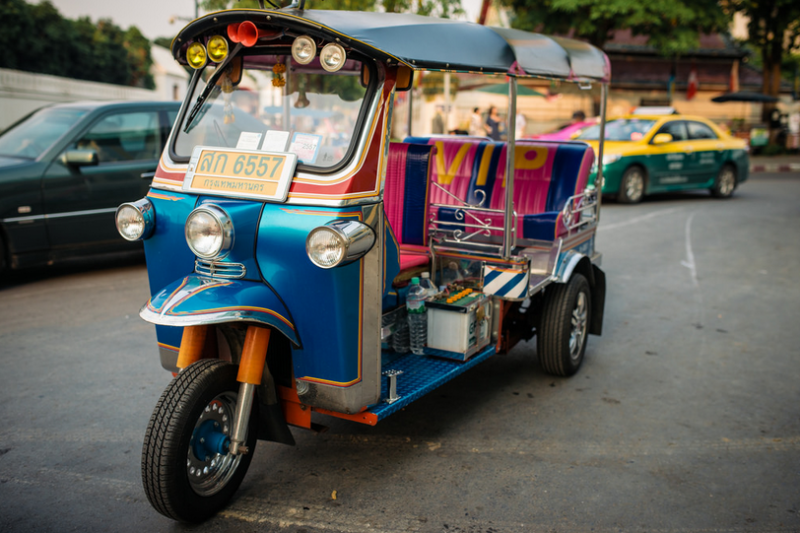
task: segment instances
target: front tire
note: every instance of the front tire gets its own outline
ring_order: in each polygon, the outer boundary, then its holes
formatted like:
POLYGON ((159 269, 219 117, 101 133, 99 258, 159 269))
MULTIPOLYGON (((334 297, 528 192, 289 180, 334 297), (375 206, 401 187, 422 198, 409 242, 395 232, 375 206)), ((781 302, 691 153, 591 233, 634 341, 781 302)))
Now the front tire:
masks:
POLYGON ((549 286, 545 293, 541 319, 537 334, 537 353, 541 365, 547 373, 559 376, 570 376, 575 374, 581 366, 584 356, 592 307, 590 286, 586 278, 581 273, 574 273, 567 284, 556 284, 549 286))
POLYGON ((736 187, 736 173, 734 168, 730 165, 724 165, 720 170, 714 184, 710 190, 713 197, 720 198, 731 198, 736 187))
POLYGON ((638 166, 632 166, 625 171, 621 179, 620 188, 618 195, 618 199, 619 203, 632 204, 640 202, 644 196, 645 184, 645 174, 643 168, 638 166))
POLYGON ((167 517, 184 522, 200 522, 210 517, 226 505, 241 483, 249 466, 256 443, 256 408, 254 404, 246 440, 249 454, 233 456, 222 448, 214 452, 200 444, 200 435, 229 436, 232 430, 239 385, 236 379, 238 366, 219 360, 201 360, 186 368, 169 384, 156 405, 145 435, 142 457, 142 480, 147 497, 156 510, 167 517))

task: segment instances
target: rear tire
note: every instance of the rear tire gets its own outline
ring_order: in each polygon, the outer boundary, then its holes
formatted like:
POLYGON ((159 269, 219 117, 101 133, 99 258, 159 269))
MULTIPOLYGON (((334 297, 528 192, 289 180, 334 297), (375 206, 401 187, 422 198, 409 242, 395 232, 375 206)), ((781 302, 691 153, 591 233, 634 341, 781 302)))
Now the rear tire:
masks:
POLYGON ((710 190, 713 197, 720 198, 731 198, 736 187, 736 173, 734 168, 730 165, 726 163, 720 170, 714 184, 710 190))
POLYGON ((169 384, 156 405, 145 435, 142 457, 142 476, 144 488, 149 501, 158 512, 170 518, 185 522, 200 522, 210 517, 227 504, 242 482, 252 458, 256 442, 257 415, 255 404, 251 413, 249 429, 245 441, 250 453, 243 455, 210 452, 193 441, 210 424, 219 427, 216 431, 231 435, 239 386, 236 380, 238 366, 219 360, 201 360, 186 368, 169 384))
POLYGON ((645 173, 643 168, 639 166, 632 166, 625 171, 621 179, 619 192, 617 198, 620 203, 631 204, 640 202, 644 196, 645 184, 645 173))
POLYGON ((574 273, 566 284, 555 284, 548 287, 545 293, 541 318, 537 334, 537 351, 540 364, 547 373, 559 376, 570 376, 575 374, 581 366, 584 356, 592 307, 590 286, 587 280, 582 274, 574 273))

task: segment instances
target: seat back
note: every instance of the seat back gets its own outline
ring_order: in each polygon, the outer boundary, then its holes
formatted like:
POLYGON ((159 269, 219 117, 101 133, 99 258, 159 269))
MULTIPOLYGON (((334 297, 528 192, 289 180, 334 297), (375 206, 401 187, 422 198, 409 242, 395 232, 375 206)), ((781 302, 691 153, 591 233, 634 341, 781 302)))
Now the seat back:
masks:
POLYGON ((384 210, 399 244, 427 246, 427 214, 429 202, 429 187, 431 167, 431 155, 433 147, 424 145, 416 145, 405 143, 390 143, 384 189, 384 210))

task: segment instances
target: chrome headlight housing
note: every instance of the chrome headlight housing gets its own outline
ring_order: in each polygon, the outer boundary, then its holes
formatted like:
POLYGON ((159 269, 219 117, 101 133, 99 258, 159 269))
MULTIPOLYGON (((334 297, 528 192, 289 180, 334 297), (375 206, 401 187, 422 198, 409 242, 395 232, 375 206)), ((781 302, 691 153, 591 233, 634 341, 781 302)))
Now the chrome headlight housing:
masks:
POLYGON ((324 269, 328 269, 357 260, 368 252, 375 242, 375 234, 369 226, 358 221, 337 220, 326 225, 315 228, 309 234, 306 240, 306 250, 311 261, 317 266, 324 269))
POLYGON ((193 210, 187 218, 185 225, 185 235, 187 243, 196 256, 206 260, 222 259, 230 252, 234 241, 234 231, 233 224, 228 214, 218 206, 211 204, 205 204, 193 210))
POLYGON ((129 241, 135 241, 147 239, 152 234, 155 227, 155 212, 153 204, 146 198, 134 202, 127 202, 120 205, 117 209, 115 216, 115 221, 117 229, 121 236, 129 241))

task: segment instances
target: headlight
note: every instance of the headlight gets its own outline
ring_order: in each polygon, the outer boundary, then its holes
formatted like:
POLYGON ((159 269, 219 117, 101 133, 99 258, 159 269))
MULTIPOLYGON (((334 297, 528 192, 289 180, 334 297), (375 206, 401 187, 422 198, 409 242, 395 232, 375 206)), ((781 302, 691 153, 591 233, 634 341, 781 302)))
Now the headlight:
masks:
POLYGON ((223 61, 228 56, 228 43, 226 39, 218 34, 210 38, 207 43, 207 52, 210 60, 216 63, 223 61))
POLYGON ((311 37, 303 35, 305 36, 300 36, 295 39, 292 45, 292 56, 297 63, 305 65, 313 61, 316 55, 317 46, 315 42, 311 37))
POLYGON ((121 236, 129 241, 134 241, 146 239, 151 235, 155 226, 155 212, 152 204, 146 197, 135 202, 125 203, 119 206, 116 212, 115 219, 117 229, 121 236))
POLYGON ((311 261, 320 268, 327 269, 359 259, 371 249, 375 240, 375 234, 369 226, 357 221, 350 221, 338 220, 323 226, 317 227, 309 233, 306 242, 306 250, 311 261))
POLYGON ((225 211, 213 204, 207 204, 197 208, 188 216, 185 226, 185 236, 190 249, 199 257, 206 260, 221 259, 228 254, 233 244, 234 233, 232 221, 225 211))
POLYGON ((207 54, 206 49, 200 42, 195 42, 190 45, 187 50, 186 55, 187 62, 190 67, 194 69, 200 69, 207 63, 207 54))
POLYGON ((608 165, 614 163, 618 161, 622 158, 622 155, 618 154, 609 154, 603 156, 603 165, 608 165))
POLYGON ((320 54, 320 61, 322 68, 329 72, 335 72, 339 70, 343 67, 346 60, 346 54, 344 48, 340 45, 336 43, 330 43, 324 46, 320 54))

